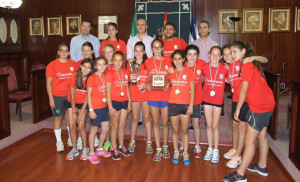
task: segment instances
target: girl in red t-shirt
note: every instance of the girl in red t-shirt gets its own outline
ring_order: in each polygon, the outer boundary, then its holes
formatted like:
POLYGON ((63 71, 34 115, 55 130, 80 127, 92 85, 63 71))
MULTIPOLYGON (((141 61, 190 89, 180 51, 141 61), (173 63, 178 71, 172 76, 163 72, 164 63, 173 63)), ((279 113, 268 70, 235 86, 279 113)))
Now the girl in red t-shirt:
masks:
MULTIPOLYGON (((235 61, 232 57, 230 49, 230 45, 225 45, 222 49, 223 53, 223 57, 224 61, 228 64, 229 69, 229 73, 227 78, 229 83, 231 87, 232 97, 232 132, 233 148, 228 151, 228 152, 224 154, 224 158, 231 160, 225 165, 230 168, 236 168, 240 164, 241 160, 241 154, 244 147, 244 139, 246 131, 247 122, 245 117, 249 109, 247 102, 243 103, 239 117, 239 121, 234 120, 233 116, 236 108, 241 87, 241 80, 239 72, 241 65, 241 60, 235 61)), ((244 59, 242 63, 251 62, 255 60, 264 63, 268 60, 264 57, 258 56, 252 56, 244 59)))
POLYGON ((82 48, 82 54, 84 58, 83 59, 78 61, 79 62, 76 62, 75 70, 76 72, 78 68, 79 68, 82 61, 87 58, 91 59, 95 59, 94 50, 93 51, 93 46, 90 42, 86 41, 88 42, 83 43, 82 48))
POLYGON ((198 60, 199 50, 198 46, 192 45, 188 45, 185 50, 187 62, 185 63, 185 67, 188 69, 192 70, 196 77, 195 82, 195 96, 193 108, 193 114, 191 115, 192 119, 192 123, 194 131, 195 146, 193 151, 195 158, 199 158, 201 157, 200 138, 201 134, 200 133, 200 121, 201 113, 202 93, 202 86, 201 71, 202 67, 206 64, 204 60, 198 60))
POLYGON ((69 83, 70 89, 67 98, 67 112, 69 120, 68 121, 70 129, 70 134, 73 148, 67 155, 66 160, 73 160, 75 156, 78 156, 79 154, 77 147, 76 127, 76 123, 78 123, 79 132, 82 139, 83 144, 83 148, 80 160, 88 160, 88 152, 89 150, 87 146, 87 139, 85 127, 86 116, 87 112, 86 108, 87 104, 86 93, 86 85, 88 77, 92 74, 93 66, 93 59, 84 59, 81 63, 79 68, 77 72, 72 74, 71 78, 69 79, 69 83))
POLYGON ((266 81, 263 70, 259 62, 255 61, 246 63, 242 60, 246 57, 252 56, 255 52, 251 44, 247 42, 237 41, 232 44, 230 48, 234 61, 242 61, 241 70, 239 74, 242 82, 237 105, 234 115, 234 120, 239 120, 239 117, 242 105, 246 99, 249 106, 249 110, 246 116, 246 119, 248 123, 246 128, 245 143, 245 147, 242 161, 238 170, 231 174, 223 177, 224 181, 247 181, 246 174, 246 168, 250 171, 255 172, 263 176, 268 176, 267 161, 269 146, 267 136, 267 127, 275 106, 275 102, 272 90, 269 87, 266 81), (255 149, 257 138, 259 143, 259 162, 254 164, 250 164, 255 154, 255 149))
POLYGON ((112 58, 113 54, 115 51, 115 49, 113 45, 111 44, 107 44, 103 47, 102 52, 101 56, 102 55, 103 55, 107 62, 107 67, 105 73, 106 74, 109 70, 113 69, 113 65, 112 58))
MULTIPOLYGON (((145 50, 145 46, 143 42, 140 41, 135 44, 134 48, 134 52, 135 64, 139 64, 140 66, 138 72, 131 73, 130 76, 131 80, 130 89, 130 93, 132 101, 132 110, 131 133, 131 139, 128 148, 129 151, 132 152, 134 151, 136 145, 135 138, 137 130, 138 123, 140 115, 140 111, 142 107, 142 110, 143 120, 145 124, 146 136, 147 141, 146 144, 146 149, 145 154, 149 154, 153 153, 151 138, 151 127, 150 112, 150 108, 148 104, 147 105, 148 97, 148 90, 146 89, 146 85, 147 73, 144 66, 144 62, 147 58, 147 56, 145 50), (136 82, 131 82, 134 80, 136 82)), ((129 68, 129 63, 128 66, 129 68)))
POLYGON ((96 72, 89 77, 87 85, 87 94, 89 109, 89 113, 91 120, 91 126, 89 138, 89 144, 90 150, 89 155, 89 159, 92 164, 96 164, 100 163, 98 156, 110 157, 111 153, 103 149, 104 140, 108 134, 109 128, 109 120, 107 104, 106 99, 105 81, 105 77, 104 72, 107 66, 106 60, 102 56, 95 59, 95 64, 96 72), (99 144, 95 154, 94 146, 95 142, 94 138, 98 135, 97 134, 98 130, 101 125, 101 133, 99 137, 99 144))
POLYGON ((68 59, 70 54, 69 52, 69 48, 67 44, 63 43, 58 46, 58 58, 50 63, 48 65, 46 69, 46 85, 47 91, 49 98, 49 103, 54 116, 54 132, 56 137, 56 141, 57 152, 64 151, 64 147, 63 143, 61 139, 61 130, 63 118, 67 109, 66 106, 67 101, 66 99, 68 92, 70 88, 68 83, 70 77, 74 71, 75 63, 74 61, 68 59))
POLYGON ((124 145, 124 140, 125 126, 127 118, 127 114, 131 111, 131 99, 128 84, 129 76, 129 72, 123 69, 123 65, 125 60, 124 54, 120 51, 116 51, 113 55, 113 69, 108 72, 105 76, 106 84, 107 102, 109 110, 109 114, 112 125, 111 130, 111 134, 112 148, 111 152, 113 160, 121 160, 120 153, 125 156, 130 156, 130 153, 124 145), (118 141, 119 147, 117 147, 117 137, 118 141))
POLYGON ((109 23, 107 27, 108 36, 107 39, 102 41, 101 44, 99 51, 99 54, 102 54, 102 51, 105 45, 110 44, 114 46, 115 50, 120 51, 125 55, 127 54, 127 48, 125 42, 123 40, 119 39, 118 28, 117 24, 113 23, 109 23))
POLYGON ((185 56, 183 51, 179 50, 175 50, 171 55, 173 65, 175 69, 173 73, 169 73, 169 77, 171 81, 172 85, 168 103, 168 113, 170 117, 172 126, 172 136, 174 151, 173 159, 173 163, 178 164, 179 162, 180 156, 178 148, 179 140, 179 131, 181 131, 181 134, 183 146, 183 162, 185 166, 190 165, 190 161, 188 151, 188 142, 189 140, 188 131, 190 119, 190 116, 193 112, 193 107, 195 95, 195 78, 196 78, 194 74, 191 70, 184 67, 185 56))
POLYGON ((216 164, 219 160, 219 152, 218 148, 219 142, 219 121, 221 113, 224 100, 224 96, 225 78, 227 75, 228 71, 222 63, 219 62, 222 57, 221 52, 221 47, 215 46, 211 48, 209 53, 210 63, 205 64, 202 68, 202 74, 204 75, 205 81, 203 91, 203 101, 204 111, 206 122, 207 132, 208 148, 204 157, 204 160, 209 161, 216 164))
MULTIPOLYGON (((152 117, 153 125, 154 136, 156 145, 156 151, 155 155, 153 159, 155 161, 161 161, 161 157, 166 158, 170 157, 168 146, 168 134, 169 130, 168 121, 168 99, 170 94, 169 83, 164 80, 164 84, 166 84, 166 90, 158 91, 151 90, 150 84, 146 86, 149 91, 148 94, 148 105, 150 105, 150 112, 152 117), (160 143, 160 121, 162 122, 163 144, 162 149, 160 143)), ((154 73, 167 74, 170 67, 172 67, 171 63, 171 59, 163 57, 163 42, 159 39, 155 39, 152 43, 153 56, 145 61, 145 66, 149 79, 149 73, 154 73)))

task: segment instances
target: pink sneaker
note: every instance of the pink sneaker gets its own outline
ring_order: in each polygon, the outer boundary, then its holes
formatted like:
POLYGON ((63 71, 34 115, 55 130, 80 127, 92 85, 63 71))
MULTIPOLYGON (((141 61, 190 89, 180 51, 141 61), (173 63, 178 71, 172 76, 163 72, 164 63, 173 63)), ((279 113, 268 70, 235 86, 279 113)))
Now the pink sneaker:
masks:
POLYGON ((111 157, 111 152, 109 152, 103 149, 98 149, 97 147, 96 153, 98 156, 102 156, 107 158, 110 157, 111 157))
POLYGON ((100 161, 97 155, 95 154, 97 153, 89 153, 88 158, 89 161, 93 164, 100 164, 100 161))

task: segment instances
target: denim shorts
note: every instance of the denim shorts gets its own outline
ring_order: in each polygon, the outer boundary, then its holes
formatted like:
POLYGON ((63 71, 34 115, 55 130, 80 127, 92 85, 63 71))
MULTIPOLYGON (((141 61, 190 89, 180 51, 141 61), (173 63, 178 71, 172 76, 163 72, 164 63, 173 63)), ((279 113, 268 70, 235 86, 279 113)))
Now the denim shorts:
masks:
POLYGON ((128 101, 121 102, 115 101, 112 100, 112 105, 115 110, 118 111, 122 109, 127 110, 128 108, 128 101))
POLYGON ((91 122, 92 126, 100 126, 101 124, 101 122, 108 122, 109 120, 108 107, 104 107, 106 108, 98 109, 94 109, 94 113, 95 112, 97 117, 95 118, 97 119, 91 119, 91 122))
POLYGON ((159 108, 163 108, 168 107, 168 102, 166 101, 148 101, 148 105, 159 108))

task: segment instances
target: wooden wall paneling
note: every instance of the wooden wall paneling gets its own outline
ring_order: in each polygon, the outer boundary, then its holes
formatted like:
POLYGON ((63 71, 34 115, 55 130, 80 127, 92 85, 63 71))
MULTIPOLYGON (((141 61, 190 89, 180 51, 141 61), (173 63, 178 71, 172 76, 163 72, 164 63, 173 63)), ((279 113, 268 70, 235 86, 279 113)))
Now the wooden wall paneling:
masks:
POLYGON ((10 122, 10 113, 8 97, 8 75, 0 75, 0 114, 0 140, 10 135, 11 135, 10 122))
POLYGON ((47 92, 46 88, 46 84, 45 69, 41 70, 30 71, 31 82, 32 100, 32 109, 33 123, 36 123, 41 121, 47 118, 52 116, 52 113, 49 105, 49 101, 47 92))

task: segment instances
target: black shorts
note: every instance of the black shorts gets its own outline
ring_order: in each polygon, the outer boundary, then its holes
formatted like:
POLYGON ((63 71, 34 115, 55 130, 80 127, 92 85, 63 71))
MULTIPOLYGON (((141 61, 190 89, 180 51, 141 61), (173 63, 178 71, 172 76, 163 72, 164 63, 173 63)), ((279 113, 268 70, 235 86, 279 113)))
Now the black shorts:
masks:
POLYGON ((101 122, 108 122, 109 120, 108 107, 104 107, 106 108, 98 109, 94 109, 94 111, 97 117, 95 118, 97 119, 91 119, 91 122, 92 126, 100 126, 101 124, 101 122))
POLYGON ((187 115, 186 113, 189 106, 188 104, 176 104, 168 103, 168 112, 169 116, 177 116, 181 114, 183 115, 187 115))
POLYGON ((197 104, 199 105, 194 105, 193 108, 193 114, 190 116, 193 118, 201 118, 201 104, 197 104))
POLYGON ((249 124, 252 128, 256 130, 261 132, 263 129, 263 128, 268 126, 269 125, 269 121, 272 115, 273 111, 273 110, 269 112, 263 113, 254 113, 249 110, 246 117, 249 124))
POLYGON ((67 101, 66 97, 56 96, 53 95, 55 106, 55 108, 51 108, 53 115, 56 117, 64 116, 65 113, 67 109, 67 101))
POLYGON ((118 111, 122 109, 127 110, 128 108, 128 101, 121 102, 115 101, 112 100, 112 105, 115 110, 118 111))
MULTIPOLYGON (((82 109, 83 105, 83 103, 79 103, 81 104, 75 104, 75 107, 78 109, 82 109)), ((71 102, 67 101, 67 106, 68 110, 70 108, 72 108, 71 102)), ((86 110, 88 110, 88 107, 86 107, 86 110)))
POLYGON ((214 104, 205 102, 204 100, 202 103, 202 105, 209 105, 219 107, 221 107, 222 109, 223 105, 224 104, 220 105, 214 104))
MULTIPOLYGON (((243 122, 247 122, 246 117, 247 114, 249 110, 248 104, 245 102, 244 102, 241 108, 240 113, 238 119, 243 122)), ((237 102, 232 102, 232 115, 231 115, 233 120, 237 122, 238 122, 238 121, 234 119, 234 114, 237 106, 237 102)))

